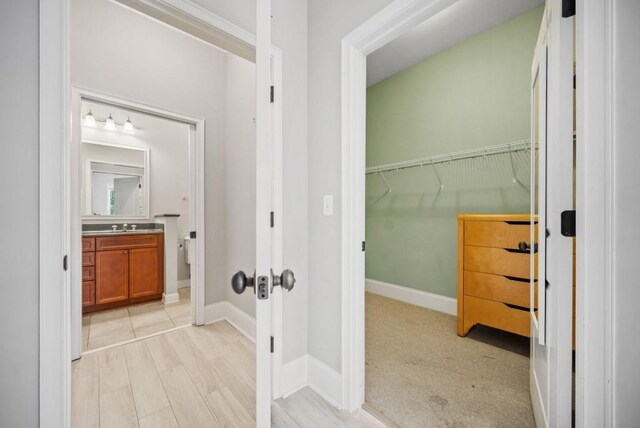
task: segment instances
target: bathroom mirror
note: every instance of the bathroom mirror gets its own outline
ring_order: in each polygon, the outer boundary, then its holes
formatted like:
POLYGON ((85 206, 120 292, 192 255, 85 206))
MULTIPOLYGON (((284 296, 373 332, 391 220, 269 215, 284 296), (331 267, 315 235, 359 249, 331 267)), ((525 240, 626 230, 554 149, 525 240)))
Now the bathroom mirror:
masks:
POLYGON ((81 155, 83 170, 83 203, 84 209, 83 218, 90 219, 113 218, 118 220, 131 219, 148 219, 149 195, 149 148, 144 148, 89 141, 83 141, 81 148, 81 155))

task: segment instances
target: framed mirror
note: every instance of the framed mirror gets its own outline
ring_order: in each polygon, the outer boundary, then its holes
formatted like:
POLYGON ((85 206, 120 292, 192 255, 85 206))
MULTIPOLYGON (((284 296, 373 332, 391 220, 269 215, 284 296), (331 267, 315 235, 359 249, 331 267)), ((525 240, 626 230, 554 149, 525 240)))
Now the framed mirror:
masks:
POLYGON ((97 219, 132 220, 149 218, 149 149, 144 147, 127 146, 108 143, 84 140, 81 146, 82 173, 83 179, 82 193, 83 219, 97 219))

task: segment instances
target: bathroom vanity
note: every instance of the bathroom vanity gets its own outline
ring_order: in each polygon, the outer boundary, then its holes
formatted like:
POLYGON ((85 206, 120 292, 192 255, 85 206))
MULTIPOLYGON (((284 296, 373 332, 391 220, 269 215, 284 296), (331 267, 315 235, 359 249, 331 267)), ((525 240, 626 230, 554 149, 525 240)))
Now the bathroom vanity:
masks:
POLYGON ((152 229, 130 232, 98 231, 83 233, 82 246, 83 251, 82 264, 82 297, 83 313, 129 305, 135 303, 162 298, 164 287, 164 236, 161 230, 152 229))

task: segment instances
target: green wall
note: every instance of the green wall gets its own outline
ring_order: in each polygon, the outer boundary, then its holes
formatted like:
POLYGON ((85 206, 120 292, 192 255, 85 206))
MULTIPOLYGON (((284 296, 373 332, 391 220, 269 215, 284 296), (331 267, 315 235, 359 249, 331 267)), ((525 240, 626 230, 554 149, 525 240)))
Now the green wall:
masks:
MULTIPOLYGON (((367 167, 376 165, 478 147, 528 139, 530 131, 530 74, 533 52, 542 16, 543 5, 529 11, 371 86, 367 91, 367 167)), ((381 175, 368 175, 366 182, 366 277, 450 297, 456 296, 456 259, 457 213, 529 213, 529 190, 530 159, 527 151, 510 156, 504 155, 445 163, 436 167, 444 185, 442 190, 431 166, 384 174, 393 190, 385 196, 386 186, 381 175), (514 168, 516 177, 524 186, 513 182, 514 168)))

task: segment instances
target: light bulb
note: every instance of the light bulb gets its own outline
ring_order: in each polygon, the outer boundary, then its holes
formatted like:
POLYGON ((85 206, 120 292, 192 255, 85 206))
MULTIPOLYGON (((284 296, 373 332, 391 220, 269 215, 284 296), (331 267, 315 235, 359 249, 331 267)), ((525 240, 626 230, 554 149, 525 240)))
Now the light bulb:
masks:
POLYGON ((124 125, 124 130, 125 132, 134 133, 135 131, 135 129, 132 122, 131 122, 130 118, 128 118, 124 125))
POLYGON ((116 128, 115 122, 111 114, 110 114, 105 123, 104 128, 104 129, 109 130, 115 130, 116 128))
POLYGON ((90 108, 88 113, 85 116, 83 121, 83 125, 86 126, 91 127, 95 127, 96 125, 95 117, 93 115, 90 108))

